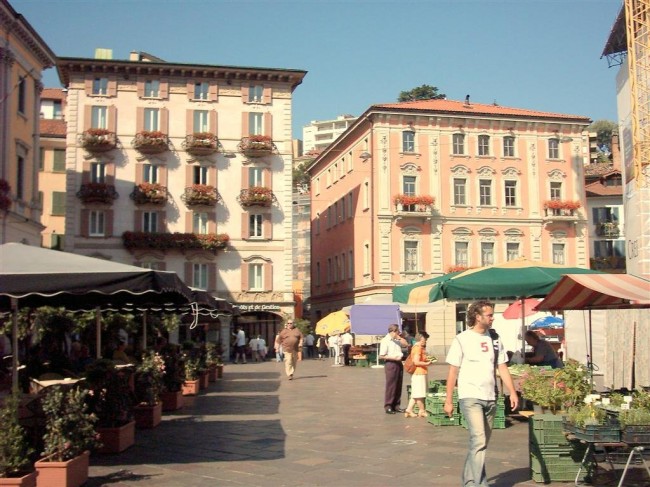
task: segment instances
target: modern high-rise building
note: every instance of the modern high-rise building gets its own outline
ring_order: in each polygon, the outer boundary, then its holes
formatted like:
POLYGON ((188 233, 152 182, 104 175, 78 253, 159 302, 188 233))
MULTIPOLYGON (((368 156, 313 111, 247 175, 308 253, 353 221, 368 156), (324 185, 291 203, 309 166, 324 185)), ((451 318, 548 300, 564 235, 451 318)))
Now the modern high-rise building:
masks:
POLYGON ((42 71, 53 66, 56 58, 53 52, 27 21, 5 0, 0 0, 0 243, 19 242, 38 246, 41 242, 41 203, 38 197, 40 99, 43 88, 41 80, 42 71))
POLYGON ((340 115, 335 120, 313 121, 303 127, 302 155, 311 152, 319 152, 323 150, 328 146, 348 128, 357 118, 350 115, 340 115))
MULTIPOLYGON (((97 58, 58 58, 58 73, 67 91, 66 120, 66 209, 65 250, 151 268, 175 271, 192 287, 203 289, 238 306, 241 314, 237 319, 249 335, 261 334, 269 343, 285 317, 294 315, 292 284, 292 149, 291 128, 292 94, 307 72, 301 70, 170 63, 145 53, 132 52, 127 60, 112 59, 111 50, 99 50, 97 58)), ((228 324, 222 323, 223 335, 228 339, 228 324)))

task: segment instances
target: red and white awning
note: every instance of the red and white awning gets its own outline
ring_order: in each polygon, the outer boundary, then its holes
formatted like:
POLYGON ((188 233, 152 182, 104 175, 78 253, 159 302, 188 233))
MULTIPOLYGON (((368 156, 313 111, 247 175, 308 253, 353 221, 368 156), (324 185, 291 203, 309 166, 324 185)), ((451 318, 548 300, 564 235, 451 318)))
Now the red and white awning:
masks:
POLYGON ((537 310, 567 310, 650 307, 650 280, 626 274, 567 274, 562 278, 537 307, 537 310))

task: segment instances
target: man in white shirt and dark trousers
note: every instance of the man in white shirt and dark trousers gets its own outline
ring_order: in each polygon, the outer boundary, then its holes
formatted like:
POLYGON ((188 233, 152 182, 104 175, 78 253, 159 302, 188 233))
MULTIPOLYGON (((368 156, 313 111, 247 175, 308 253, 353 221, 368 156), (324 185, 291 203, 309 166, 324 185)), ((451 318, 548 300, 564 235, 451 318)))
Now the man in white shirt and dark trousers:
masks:
POLYGON ((343 354, 343 361, 345 366, 351 366, 350 355, 350 350, 352 346, 353 342, 353 336, 348 331, 341 335, 343 354))
POLYGON ((402 347, 407 345, 406 340, 400 336, 398 324, 391 324, 388 328, 388 334, 380 341, 379 355, 385 362, 384 366, 386 382, 385 389, 384 407, 386 414, 402 413, 406 410, 400 407, 402 388, 403 375, 402 352, 402 347))
POLYGON ((444 410, 450 418, 454 414, 453 393, 457 382, 460 409, 466 421, 470 437, 469 448, 463 469, 461 485, 468 487, 488 487, 485 465, 485 458, 496 410, 496 370, 497 366, 502 381, 510 393, 511 411, 518 407, 518 398, 506 363, 507 357, 496 333, 491 329, 494 318, 494 306, 486 301, 477 301, 468 307, 467 322, 469 328, 455 337, 449 350, 446 360, 449 366, 444 410))

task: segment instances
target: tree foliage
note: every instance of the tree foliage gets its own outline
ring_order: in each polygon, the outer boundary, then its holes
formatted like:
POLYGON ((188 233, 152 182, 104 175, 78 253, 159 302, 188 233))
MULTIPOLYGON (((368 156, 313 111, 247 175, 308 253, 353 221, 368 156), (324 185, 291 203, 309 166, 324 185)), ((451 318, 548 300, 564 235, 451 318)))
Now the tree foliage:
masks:
POLYGON ((398 98, 398 102, 403 102, 420 100, 439 99, 445 99, 446 95, 442 93, 439 93, 439 89, 437 87, 425 84, 412 89, 408 91, 402 91, 398 98))
POLYGON ((597 132, 597 155, 599 163, 605 162, 609 162, 611 158, 612 146, 612 135, 618 133, 618 125, 614 122, 606 120, 597 120, 590 125, 587 129, 590 132, 597 132))
POLYGON ((292 184, 294 191, 308 191, 310 187, 310 177, 306 170, 310 166, 314 159, 309 159, 299 164, 293 168, 292 175, 292 184))

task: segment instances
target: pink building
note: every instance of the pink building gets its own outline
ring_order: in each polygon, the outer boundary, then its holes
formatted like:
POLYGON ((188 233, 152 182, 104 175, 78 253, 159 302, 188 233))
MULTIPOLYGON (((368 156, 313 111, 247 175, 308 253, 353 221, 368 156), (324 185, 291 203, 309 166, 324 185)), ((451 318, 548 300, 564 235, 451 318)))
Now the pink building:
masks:
MULTIPOLYGON (((468 97, 465 101, 433 100, 373 105, 310 165, 312 200, 312 316, 315 321, 335 309, 361 302, 386 300, 394 286, 441 275, 452 269, 496 264, 519 257, 574 266, 589 266, 589 251, 585 204, 583 164, 588 155, 587 117, 471 103, 468 97)), ((456 316, 452 316, 449 326, 456 326, 456 316)))

